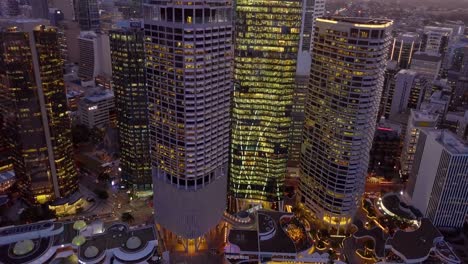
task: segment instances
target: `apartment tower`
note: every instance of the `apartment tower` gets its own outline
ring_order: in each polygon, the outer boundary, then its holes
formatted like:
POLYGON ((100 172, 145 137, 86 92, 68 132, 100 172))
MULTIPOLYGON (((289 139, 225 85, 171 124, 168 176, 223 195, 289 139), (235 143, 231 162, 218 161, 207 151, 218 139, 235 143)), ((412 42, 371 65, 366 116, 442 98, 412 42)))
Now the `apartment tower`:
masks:
POLYGON ((312 51, 313 55, 308 91, 306 97, 305 120, 301 158, 300 202, 326 224, 333 226, 339 230, 339 226, 349 224, 355 212, 363 192, 369 158, 369 154, 375 130, 377 114, 383 85, 387 54, 390 43, 392 21, 383 19, 361 18, 329 17, 317 19, 312 51))

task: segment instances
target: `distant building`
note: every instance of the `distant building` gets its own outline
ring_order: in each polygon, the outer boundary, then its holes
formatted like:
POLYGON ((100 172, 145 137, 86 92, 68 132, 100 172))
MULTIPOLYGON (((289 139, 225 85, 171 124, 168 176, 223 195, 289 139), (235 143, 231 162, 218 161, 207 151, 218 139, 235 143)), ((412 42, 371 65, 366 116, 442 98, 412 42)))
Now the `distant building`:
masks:
POLYGON ((49 19, 49 13, 48 0, 33 0, 31 1, 32 11, 32 17, 34 18, 49 19))
POLYGON ((20 15, 20 11, 19 4, 17 0, 2 0, 0 3, 1 13, 3 17, 13 17, 18 16, 20 15))
POLYGON ((400 69, 399 69, 397 61, 388 61, 385 72, 382 95, 379 107, 378 118, 384 117, 389 119, 393 98, 395 95, 395 85, 396 81, 395 78, 400 69))
POLYGON ((109 31, 110 38, 114 88, 118 130, 119 134, 120 150, 120 166, 122 170, 121 174, 123 179, 127 180, 130 187, 136 192, 146 191, 152 194, 152 182, 149 137, 148 103, 146 80, 145 58, 144 47, 144 34, 143 23, 140 21, 126 21, 128 22, 119 29, 109 31))
POLYGON ((78 15, 77 19, 79 23, 81 31, 95 31, 99 29, 100 28, 100 24, 99 11, 97 0, 79 0, 77 1, 78 9, 78 15))
POLYGON ((12 151, 12 158, 20 192, 24 198, 33 203, 43 203, 70 196, 78 190, 77 174, 73 159, 70 121, 67 111, 66 93, 63 78, 63 66, 56 28, 47 26, 47 20, 18 20, 8 19, 0 22, 4 29, 0 33, 0 56, 11 59, 0 61, 0 101, 3 102, 0 107, 5 124, 5 136, 12 151))
POLYGON ((103 74, 110 77, 112 73, 111 66, 110 52, 109 35, 97 33, 90 31, 81 32, 81 33, 78 39, 79 50, 80 55, 79 60, 79 69, 78 76, 84 81, 90 81, 94 82, 95 78, 99 75, 103 74))
POLYGON ((414 156, 417 148, 417 144, 419 136, 420 130, 423 128, 435 128, 439 120, 439 115, 425 111, 411 109, 411 110, 406 130, 401 158, 401 170, 403 175, 408 176, 412 170, 413 165, 414 161, 414 156))
POLYGON ((389 113, 389 117, 392 118, 397 115, 406 112, 410 109, 418 109, 423 101, 427 89, 429 89, 431 83, 426 76, 417 72, 413 70, 408 70, 400 70, 395 76, 395 82, 393 94, 391 101, 391 105, 389 113))
POLYGON ((420 52, 416 52, 413 56, 412 61, 410 65, 410 69, 426 76, 431 79, 436 79, 439 75, 441 70, 442 62, 442 57, 438 54, 433 54, 420 52))
POLYGON ((414 53, 420 51, 421 47, 421 39, 419 34, 411 32, 407 32, 405 33, 401 33, 393 39, 393 41, 389 55, 389 59, 397 62, 398 67, 402 69, 408 69, 411 63, 412 59, 414 53))
POLYGON ((412 204, 434 223, 435 226, 448 227, 454 227, 458 228, 462 227, 468 214, 468 183, 467 179, 468 171, 468 145, 451 132, 444 130, 436 130, 422 129, 418 141, 418 148, 416 152, 414 160, 413 172, 408 184, 407 192, 412 199, 412 204))
POLYGON ((311 52, 312 43, 314 30, 315 26, 315 19, 324 15, 325 13, 325 0, 305 0, 303 6, 303 15, 301 21, 302 21, 300 41, 300 51, 311 52))
POLYGON ((56 8, 64 13, 64 19, 70 21, 75 20, 75 3, 79 0, 48 0, 49 3, 51 7, 56 8))
POLYGON ((300 160, 300 154, 302 142, 302 134, 305 117, 304 109, 309 77, 304 75, 302 76, 296 76, 296 86, 294 90, 293 99, 292 109, 291 114, 291 122, 289 144, 290 144, 289 151, 288 163, 288 167, 298 167, 300 160))
POLYGON ((114 92, 109 90, 97 90, 92 92, 81 100, 79 104, 79 110, 81 123, 91 129, 95 127, 102 128, 115 124, 116 119, 115 106, 114 92))
POLYGON ((426 26, 424 28, 424 32, 422 38, 422 50, 430 54, 441 54, 442 57, 446 54, 449 42, 451 37, 453 33, 453 29, 451 28, 440 27, 426 26))

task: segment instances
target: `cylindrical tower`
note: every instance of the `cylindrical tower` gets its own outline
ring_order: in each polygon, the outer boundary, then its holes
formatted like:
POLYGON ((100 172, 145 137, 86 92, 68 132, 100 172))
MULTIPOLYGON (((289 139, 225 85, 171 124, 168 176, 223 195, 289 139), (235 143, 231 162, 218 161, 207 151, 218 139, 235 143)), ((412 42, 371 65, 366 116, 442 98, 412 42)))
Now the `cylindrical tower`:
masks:
POLYGON ((148 90, 150 135, 156 220, 160 225, 174 233, 185 238, 196 238, 206 233, 220 221, 226 206, 226 193, 228 158, 229 126, 229 118, 231 91, 232 41, 232 2, 220 0, 196 1, 147 1, 144 7, 146 68, 148 90))
POLYGON ((306 100, 301 166, 300 200, 320 219, 329 225, 338 226, 348 224, 354 214, 363 191, 378 109, 381 95, 388 49, 390 42, 392 21, 380 19, 336 17, 338 18, 317 18, 313 44, 311 72, 306 100))

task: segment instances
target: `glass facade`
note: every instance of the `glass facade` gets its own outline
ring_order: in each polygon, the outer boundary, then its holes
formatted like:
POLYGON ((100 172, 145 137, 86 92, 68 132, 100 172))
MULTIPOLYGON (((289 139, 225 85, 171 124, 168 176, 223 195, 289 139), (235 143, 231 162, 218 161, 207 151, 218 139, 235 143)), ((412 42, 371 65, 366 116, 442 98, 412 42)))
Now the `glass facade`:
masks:
POLYGON ((6 28, 0 35, 1 50, 0 73, 1 77, 0 88, 1 101, 8 102, 0 107, 4 119, 6 138, 13 152, 14 169, 19 181, 19 187, 24 197, 32 202, 43 203, 54 199, 68 196, 78 190, 77 174, 72 155, 73 151, 71 137, 70 119, 67 113, 67 105, 65 88, 63 80, 63 62, 61 56, 57 32, 55 28, 43 26, 36 26, 31 30, 29 28, 23 31, 15 27, 6 28))
MULTIPOLYGON (((135 191, 151 190, 152 183, 149 144, 148 113, 147 102, 146 79, 145 71, 144 32, 142 26, 134 28, 125 28, 109 31, 112 63, 113 83, 117 116, 117 124, 119 132, 120 158, 120 164, 122 171, 122 178, 128 182, 129 186, 135 191)), ((140 25, 139 22, 133 22, 140 25)))
POLYGON ((358 204, 363 191, 369 158, 369 153, 373 139, 383 82, 388 49, 390 42, 390 31, 391 21, 361 18, 338 18, 317 19, 313 45, 313 53, 311 71, 306 99, 304 131, 301 153, 300 182, 300 201, 327 225, 336 226, 349 224, 358 204))
POLYGON ((79 0, 78 3, 78 20, 80 27, 82 31, 92 31, 96 30, 100 28, 99 11, 97 0, 79 0))
POLYGON ((236 2, 234 79, 235 81, 232 117, 230 172, 230 181, 229 188, 234 210, 238 210, 245 206, 238 204, 243 200, 266 201, 274 208, 278 208, 278 203, 282 200, 289 144, 289 133, 291 122, 292 101, 295 84, 296 63, 300 37, 302 10, 302 1, 285 1, 241 0, 236 2))

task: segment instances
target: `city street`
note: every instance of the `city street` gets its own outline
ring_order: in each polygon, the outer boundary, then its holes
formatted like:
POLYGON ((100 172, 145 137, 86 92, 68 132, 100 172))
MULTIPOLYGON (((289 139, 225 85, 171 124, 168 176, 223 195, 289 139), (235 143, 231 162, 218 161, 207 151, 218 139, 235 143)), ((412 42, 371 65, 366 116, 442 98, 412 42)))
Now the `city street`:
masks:
POLYGON ((82 175, 80 182, 80 190, 83 195, 83 199, 91 199, 95 202, 88 202, 89 206, 84 208, 83 212, 77 215, 64 217, 59 219, 72 219, 81 217, 92 218, 98 218, 104 221, 113 221, 120 220, 121 216, 124 212, 130 213, 135 220, 129 224, 134 225, 153 223, 153 209, 148 206, 145 199, 137 199, 130 201, 129 197, 126 190, 119 190, 117 185, 113 186, 108 183, 96 182, 97 178, 95 175, 90 174, 88 175, 82 175), (94 192, 95 189, 106 190, 109 195, 107 199, 100 199, 94 192))

